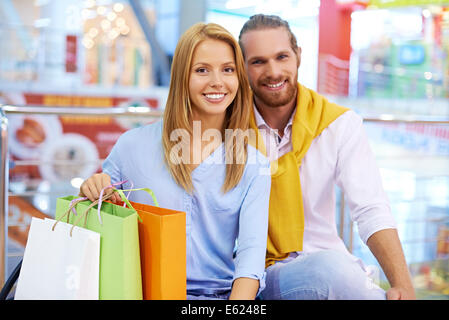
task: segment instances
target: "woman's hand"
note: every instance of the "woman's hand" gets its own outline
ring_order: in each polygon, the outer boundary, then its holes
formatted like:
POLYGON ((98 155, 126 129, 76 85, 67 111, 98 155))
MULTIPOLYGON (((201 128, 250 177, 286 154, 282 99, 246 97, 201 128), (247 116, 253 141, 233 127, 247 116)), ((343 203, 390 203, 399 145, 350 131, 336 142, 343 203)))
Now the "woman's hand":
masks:
POLYGON ((242 277, 234 280, 229 300, 255 300, 259 287, 259 280, 248 278, 242 277))
MULTIPOLYGON (((111 180, 110 176, 104 173, 99 173, 93 175, 84 181, 81 186, 79 196, 83 197, 87 197, 90 201, 94 201, 98 199, 100 195, 101 190, 106 187, 111 185, 111 180)), ((104 190, 104 195, 114 194, 108 199, 115 203, 121 200, 120 196, 115 192, 114 193, 113 188, 109 188, 104 190)))

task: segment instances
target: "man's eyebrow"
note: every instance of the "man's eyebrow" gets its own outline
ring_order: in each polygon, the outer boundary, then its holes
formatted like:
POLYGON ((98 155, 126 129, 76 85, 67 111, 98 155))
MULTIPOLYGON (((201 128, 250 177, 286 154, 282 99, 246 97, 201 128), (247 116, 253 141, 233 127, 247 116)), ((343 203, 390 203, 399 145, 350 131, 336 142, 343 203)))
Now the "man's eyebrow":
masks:
POLYGON ((263 60, 267 58, 260 56, 254 56, 249 58, 248 57, 248 61, 259 60, 263 60))
MULTIPOLYGON (((265 60, 268 58, 265 56, 253 56, 248 58, 248 61, 261 60, 265 60)), ((288 55, 292 53, 287 50, 283 50, 278 52, 272 55, 275 56, 277 56, 276 57, 280 55, 288 55)))

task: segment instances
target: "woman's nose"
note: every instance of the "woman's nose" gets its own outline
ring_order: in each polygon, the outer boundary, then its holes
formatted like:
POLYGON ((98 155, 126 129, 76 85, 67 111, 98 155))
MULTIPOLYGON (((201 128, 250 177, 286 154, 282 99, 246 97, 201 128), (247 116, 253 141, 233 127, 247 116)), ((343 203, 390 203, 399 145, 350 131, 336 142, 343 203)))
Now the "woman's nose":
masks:
POLYGON ((223 85, 223 81, 222 77, 220 73, 213 72, 212 74, 211 72, 210 85, 210 86, 215 88, 224 86, 223 85))

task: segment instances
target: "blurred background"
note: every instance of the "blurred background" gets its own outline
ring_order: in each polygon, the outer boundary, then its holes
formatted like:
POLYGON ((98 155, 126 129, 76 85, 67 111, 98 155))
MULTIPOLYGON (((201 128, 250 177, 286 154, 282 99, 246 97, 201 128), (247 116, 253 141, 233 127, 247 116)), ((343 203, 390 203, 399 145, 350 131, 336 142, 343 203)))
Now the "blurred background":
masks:
MULTIPOLYGON (((299 79, 302 84, 359 113, 363 118, 399 228, 399 233, 419 299, 449 299, 449 0, 368 0, 364 1, 310 0, 1 0, 0 5, 0 72, 1 146, 2 156, 0 198, 0 284, 4 282, 23 255, 31 217, 53 217, 57 197, 77 194, 81 181, 99 170, 102 162, 121 133, 131 128, 155 121, 161 116, 167 96, 171 61, 179 36, 191 25, 200 21, 220 23, 237 37, 245 21, 255 13, 277 14, 288 21, 302 48, 302 63, 299 69, 299 79)), ((339 197, 336 209, 337 229, 350 251, 371 266, 381 286, 388 289, 388 284, 376 260, 358 236, 357 227, 351 223, 343 195, 337 190, 339 197)))

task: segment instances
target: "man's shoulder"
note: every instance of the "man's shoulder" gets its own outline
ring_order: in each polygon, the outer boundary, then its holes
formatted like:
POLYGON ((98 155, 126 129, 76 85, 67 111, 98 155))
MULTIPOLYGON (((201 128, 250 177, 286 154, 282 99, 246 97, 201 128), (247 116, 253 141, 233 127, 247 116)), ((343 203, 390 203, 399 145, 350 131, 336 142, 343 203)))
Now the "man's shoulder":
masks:
POLYGON ((347 108, 347 110, 338 117, 335 121, 337 121, 346 124, 352 124, 357 125, 362 123, 363 122, 363 118, 353 110, 349 108, 347 108))

